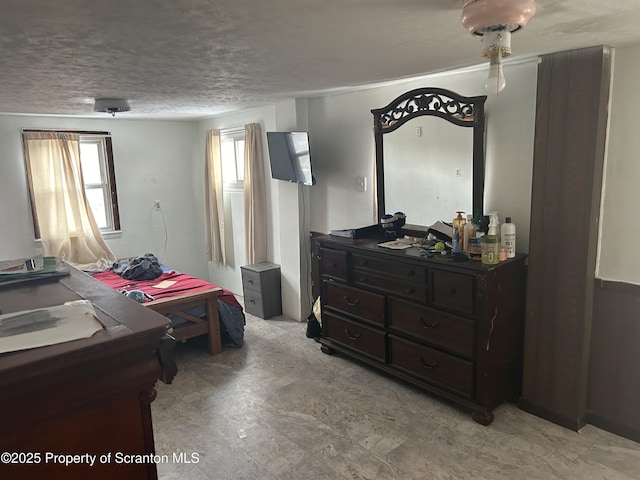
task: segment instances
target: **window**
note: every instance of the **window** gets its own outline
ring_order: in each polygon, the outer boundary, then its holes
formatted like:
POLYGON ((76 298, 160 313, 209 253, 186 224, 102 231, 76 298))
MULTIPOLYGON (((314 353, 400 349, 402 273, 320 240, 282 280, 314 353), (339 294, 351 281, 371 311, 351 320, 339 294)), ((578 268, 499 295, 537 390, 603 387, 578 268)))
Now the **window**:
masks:
POLYGON ((222 130, 220 134, 221 151, 222 173, 224 188, 226 190, 234 190, 243 188, 244 176, 244 129, 222 130))
POLYGON ((99 228, 104 231, 119 230, 119 223, 113 164, 113 157, 111 147, 111 138, 103 135, 80 135, 80 157, 87 199, 99 228))
MULTIPOLYGON (((84 184, 85 195, 97 224, 102 233, 120 230, 120 225, 111 138, 109 132, 73 131, 48 131, 62 133, 74 133, 79 135, 80 159, 84 184)), ((40 238, 37 216, 34 211, 34 225, 37 238, 40 238)), ((30 189, 32 184, 31 176, 38 174, 28 170, 30 189)), ((38 130, 26 130, 23 132, 38 132, 38 130)), ((27 148, 25 141, 25 154, 28 155, 27 148)))

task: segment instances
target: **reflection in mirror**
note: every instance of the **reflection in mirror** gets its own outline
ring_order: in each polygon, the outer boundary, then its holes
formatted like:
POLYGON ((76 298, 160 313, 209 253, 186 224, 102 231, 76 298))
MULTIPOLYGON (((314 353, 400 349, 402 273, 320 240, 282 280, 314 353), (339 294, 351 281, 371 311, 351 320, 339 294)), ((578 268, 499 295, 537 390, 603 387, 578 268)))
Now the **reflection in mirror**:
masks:
POLYGON ((431 225, 439 220, 450 222, 458 210, 472 215, 473 131, 432 116, 423 116, 410 119, 403 127, 384 135, 384 189, 386 212, 391 213, 401 211, 407 214, 407 223, 426 226, 431 225))
POLYGON ((445 89, 433 87, 425 87, 409 91, 397 97, 384 107, 371 110, 373 115, 376 165, 376 194, 378 219, 386 213, 402 211, 407 215, 407 225, 414 227, 428 227, 438 220, 450 221, 458 210, 470 214, 483 211, 484 183, 484 142, 485 126, 484 107, 487 96, 466 97, 445 89))

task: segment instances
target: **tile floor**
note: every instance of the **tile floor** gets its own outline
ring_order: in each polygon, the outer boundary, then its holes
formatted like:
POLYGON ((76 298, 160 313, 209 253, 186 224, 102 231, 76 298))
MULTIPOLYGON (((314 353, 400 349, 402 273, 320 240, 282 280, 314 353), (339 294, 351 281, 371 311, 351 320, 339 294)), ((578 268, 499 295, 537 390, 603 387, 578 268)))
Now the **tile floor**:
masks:
POLYGON ((212 358, 206 351, 206 344, 198 338, 176 348, 179 371, 172 385, 157 384, 158 395, 152 406, 156 451, 168 459, 158 464, 159 479, 353 480, 428 479, 440 480, 565 479, 640 479, 640 444, 588 425, 577 433, 525 413, 510 403, 496 409, 494 422, 488 428, 473 422, 467 412, 394 379, 338 355, 331 356, 321 353, 319 344, 305 336, 306 324, 280 318, 264 320, 248 315, 244 346, 240 349, 228 348, 221 354, 212 358), (172 457, 183 453, 192 463, 181 462, 172 457))

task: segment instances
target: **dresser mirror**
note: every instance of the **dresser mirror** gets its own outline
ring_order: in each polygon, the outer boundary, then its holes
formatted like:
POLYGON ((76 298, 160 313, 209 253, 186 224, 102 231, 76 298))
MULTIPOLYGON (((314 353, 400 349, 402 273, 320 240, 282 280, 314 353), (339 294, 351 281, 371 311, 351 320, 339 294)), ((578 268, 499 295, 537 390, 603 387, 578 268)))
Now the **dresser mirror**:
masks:
POLYGON ((437 220, 450 221, 458 210, 471 214, 476 211, 483 212, 484 180, 485 96, 466 97, 445 89, 435 88, 420 88, 404 93, 384 107, 372 110, 374 125, 378 219, 386 213, 405 212, 408 223, 423 227, 431 225, 437 220))

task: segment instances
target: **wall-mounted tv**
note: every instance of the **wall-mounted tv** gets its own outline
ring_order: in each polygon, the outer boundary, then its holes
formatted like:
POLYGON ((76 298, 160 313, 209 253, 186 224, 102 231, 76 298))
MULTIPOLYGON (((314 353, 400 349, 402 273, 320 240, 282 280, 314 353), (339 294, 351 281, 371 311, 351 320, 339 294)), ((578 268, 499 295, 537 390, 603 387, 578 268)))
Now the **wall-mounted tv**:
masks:
POLYGON ((315 185, 315 179, 312 174, 308 136, 308 132, 267 132, 267 141, 270 160, 272 178, 307 185, 315 185))

